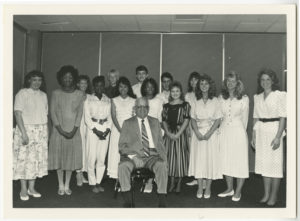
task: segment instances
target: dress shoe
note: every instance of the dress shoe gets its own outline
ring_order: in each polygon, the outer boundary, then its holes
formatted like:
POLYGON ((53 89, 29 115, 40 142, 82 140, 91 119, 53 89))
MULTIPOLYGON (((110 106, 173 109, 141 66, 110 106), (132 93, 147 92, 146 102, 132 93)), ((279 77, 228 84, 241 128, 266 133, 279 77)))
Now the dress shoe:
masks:
POLYGON ((33 196, 35 198, 40 198, 41 196, 41 194, 37 192, 36 193, 32 193, 28 188, 27 194, 28 192, 28 195, 33 196))
POLYGON ((209 199, 211 196, 211 194, 205 195, 207 194, 204 194, 204 198, 207 199, 209 199))
POLYGON ((29 200, 29 196, 28 195, 24 196, 23 197, 20 193, 20 199, 23 201, 28 201, 29 200))
POLYGON ((222 193, 218 194, 218 197, 222 197, 233 196, 234 194, 234 190, 231 191, 227 193, 222 193))
POLYGON ((197 191, 196 197, 199 199, 201 199, 203 197, 203 193, 198 193, 197 191))
POLYGON ((97 186, 97 190, 98 188, 99 192, 104 192, 104 188, 102 186, 98 185, 97 186))
POLYGON ((238 200, 239 202, 241 198, 241 194, 240 197, 238 197, 232 196, 232 201, 238 202, 238 200))
POLYGON ((69 188, 65 188, 65 190, 64 191, 66 195, 71 195, 72 193, 72 192, 69 188))
POLYGON ((122 195, 124 202, 123 206, 126 208, 130 208, 132 206, 131 199, 131 192, 129 191, 120 192, 122 193, 122 195))
POLYGON ((152 183, 146 183, 145 187, 143 192, 146 193, 151 193, 153 188, 153 187, 152 183))
POLYGON ((193 181, 186 183, 186 185, 191 186, 198 185, 198 184, 197 180, 193 180, 193 181))
POLYGON ((159 202, 158 207, 161 208, 166 208, 167 207, 166 198, 166 194, 158 194, 159 202))
POLYGON ((58 195, 62 195, 61 196, 65 194, 65 193, 64 189, 59 189, 58 191, 58 195))

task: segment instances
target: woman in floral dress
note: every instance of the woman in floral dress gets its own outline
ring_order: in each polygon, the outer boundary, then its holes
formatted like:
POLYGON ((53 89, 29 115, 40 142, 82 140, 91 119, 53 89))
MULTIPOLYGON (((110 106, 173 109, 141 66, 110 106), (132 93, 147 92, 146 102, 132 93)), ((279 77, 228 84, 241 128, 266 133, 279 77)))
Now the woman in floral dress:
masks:
POLYGON ((29 195, 35 197, 41 197, 41 194, 36 191, 35 186, 35 181, 37 177, 42 177, 48 174, 48 129, 47 125, 48 105, 47 96, 45 92, 45 82, 43 73, 39 71, 31 71, 25 76, 24 87, 17 94, 15 98, 14 109, 17 125, 14 135, 13 150, 13 180, 21 180, 21 186, 20 199, 24 201, 29 200, 29 195))

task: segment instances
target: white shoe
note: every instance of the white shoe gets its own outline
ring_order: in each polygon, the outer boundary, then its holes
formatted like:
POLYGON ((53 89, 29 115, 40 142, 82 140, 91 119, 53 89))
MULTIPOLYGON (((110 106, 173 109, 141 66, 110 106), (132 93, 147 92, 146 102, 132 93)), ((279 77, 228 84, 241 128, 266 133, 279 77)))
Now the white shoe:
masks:
POLYGON ((146 183, 144 191, 144 193, 151 193, 152 191, 153 185, 148 183, 146 183))
POLYGON ((218 194, 218 197, 222 197, 233 196, 234 194, 234 190, 231 191, 227 193, 222 193, 218 194))
POLYGON ((196 196, 199 200, 200 199, 203 197, 203 193, 199 194, 198 192, 196 195, 196 196))
POLYGON ((29 200, 29 196, 28 195, 24 196, 23 195, 22 197, 20 193, 20 198, 22 201, 28 201, 29 200))
POLYGON ((28 192, 27 190, 28 195, 33 196, 35 198, 40 198, 41 196, 41 194, 37 192, 35 193, 31 193, 29 189, 28 188, 28 192))
POLYGON ((204 198, 207 199, 209 199, 211 196, 211 194, 207 195, 204 194, 204 198))
POLYGON ((237 202, 240 201, 241 197, 241 194, 240 197, 234 197, 233 195, 232 200, 233 201, 237 202))
POLYGON ((186 183, 186 185, 191 186, 198 185, 198 181, 197 180, 193 180, 193 181, 186 183))

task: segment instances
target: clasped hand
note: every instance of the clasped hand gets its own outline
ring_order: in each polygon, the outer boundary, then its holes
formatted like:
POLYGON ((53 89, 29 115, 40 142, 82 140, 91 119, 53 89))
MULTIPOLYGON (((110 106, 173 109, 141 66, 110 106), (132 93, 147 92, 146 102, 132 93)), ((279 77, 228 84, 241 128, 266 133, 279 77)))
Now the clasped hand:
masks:
POLYGON ((67 132, 62 129, 60 125, 56 126, 56 127, 59 133, 67 139, 71 139, 75 134, 77 130, 77 126, 76 128, 75 126, 71 132, 67 132))
POLYGON ((205 133, 207 134, 203 135, 200 133, 196 133, 196 135, 198 139, 198 140, 202 141, 200 140, 208 140, 211 136, 211 134, 209 133, 205 133))
POLYGON ((110 131, 108 128, 105 132, 100 131, 95 128, 93 128, 93 132, 98 136, 100 140, 105 140, 110 131))

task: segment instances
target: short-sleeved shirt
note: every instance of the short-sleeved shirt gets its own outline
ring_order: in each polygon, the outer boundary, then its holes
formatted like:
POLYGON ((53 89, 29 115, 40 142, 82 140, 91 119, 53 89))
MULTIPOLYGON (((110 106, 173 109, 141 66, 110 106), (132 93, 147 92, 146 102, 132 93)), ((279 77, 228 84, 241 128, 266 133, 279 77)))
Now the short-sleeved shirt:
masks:
POLYGON ((169 102, 170 91, 163 91, 156 96, 163 100, 164 105, 165 104, 169 102))
POLYGON ((45 93, 40 90, 34 90, 30 88, 24 88, 19 91, 16 95, 15 99, 14 108, 15 111, 21 111, 24 124, 29 125, 46 124, 48 120, 47 116, 48 114, 48 102, 46 93, 45 93))
POLYGON ((259 95, 254 95, 254 108, 253 117, 256 118, 272 118, 285 117, 287 116, 286 109, 286 92, 282 92, 277 90, 276 91, 272 91, 266 98, 265 100, 264 95, 264 93, 258 94, 259 95))
POLYGON ((152 117, 157 118, 161 123, 162 119, 161 120, 163 105, 163 100, 162 100, 157 96, 152 99, 149 99, 149 111, 148 115, 152 117))
POLYGON ((181 104, 175 104, 173 105, 169 103, 163 105, 162 120, 163 121, 164 121, 167 123, 171 130, 176 130, 177 128, 177 126, 181 126, 184 122, 185 119, 190 119, 190 106, 188 102, 184 102, 181 104))

